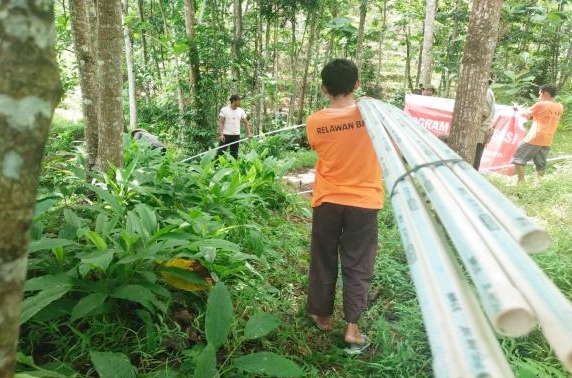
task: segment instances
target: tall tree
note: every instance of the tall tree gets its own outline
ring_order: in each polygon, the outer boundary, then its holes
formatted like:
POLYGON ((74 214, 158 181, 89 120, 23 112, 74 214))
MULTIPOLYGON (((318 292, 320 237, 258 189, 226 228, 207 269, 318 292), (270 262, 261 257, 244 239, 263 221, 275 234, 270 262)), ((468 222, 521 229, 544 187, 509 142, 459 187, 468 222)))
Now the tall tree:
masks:
POLYGON ((360 17, 358 30, 356 50, 356 58, 355 58, 358 69, 361 73, 363 54, 363 44, 365 27, 365 23, 367 12, 367 7, 368 3, 367 0, 360 0, 360 17))
POLYGON ((423 42, 421 64, 420 82, 424 84, 431 84, 432 68, 432 54, 433 48, 434 28, 436 5, 436 0, 426 0, 425 18, 424 23, 423 42))
POLYGON ((53 2, 47 1, 42 2, 29 0, 4 0, 0 6, 0 64, 0 164, 2 168, 0 174, 0 277, 0 378, 12 378, 16 359, 23 288, 26 272, 29 231, 33 222, 33 214, 44 148, 47 138, 52 115, 62 93, 53 45, 53 2))
POLYGON ((233 87, 233 91, 237 91, 240 80, 240 64, 239 59, 240 49, 242 42, 242 0, 233 0, 233 15, 234 13, 233 22, 234 27, 233 34, 234 34, 232 46, 232 60, 233 58, 232 66, 233 76, 235 81, 233 87))
POLYGON ((461 72, 456 97, 449 143, 452 149, 467 161, 472 162, 474 158, 477 132, 482 120, 482 110, 493 57, 497 41, 501 4, 501 0, 474 0, 472 7, 467 36, 463 52, 461 72))
POLYGON ((73 40, 78 67, 82 100, 82 108, 85 133, 87 158, 86 159, 86 169, 89 171, 93 169, 96 163, 98 150, 99 104, 99 88, 97 58, 97 28, 93 0, 69 0, 69 5, 73 40))
POLYGON ((127 71, 128 83, 129 105, 129 125, 131 130, 137 128, 138 120, 137 114, 136 93, 136 85, 134 69, 133 42, 133 34, 127 22, 129 11, 129 0, 122 0, 122 9, 123 21, 124 35, 125 55, 127 71))
POLYGON ((97 31, 100 95, 98 142, 98 153, 96 163, 96 170, 105 171, 110 163, 116 166, 122 166, 123 149, 122 136, 124 129, 122 102, 122 55, 123 36, 121 24, 121 0, 108 0, 106 1, 97 1, 97 31))

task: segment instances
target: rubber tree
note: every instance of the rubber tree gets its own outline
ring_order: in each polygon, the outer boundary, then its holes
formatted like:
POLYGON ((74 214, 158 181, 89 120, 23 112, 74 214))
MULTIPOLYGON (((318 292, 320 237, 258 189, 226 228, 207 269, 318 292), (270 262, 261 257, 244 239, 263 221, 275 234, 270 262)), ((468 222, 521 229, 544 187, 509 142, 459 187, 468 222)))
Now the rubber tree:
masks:
POLYGON ((432 58, 435 16, 436 6, 436 0, 426 0, 425 19, 424 24, 423 41, 421 63, 420 82, 423 84, 431 84, 432 68, 432 58))
POLYGON ((467 35, 463 53, 461 72, 456 95, 449 145, 454 150, 467 161, 472 162, 474 158, 477 132, 482 119, 482 108, 490 74, 492 61, 497 41, 499 21, 500 17, 501 0, 475 0, 472 6, 467 35))
POLYGON ((92 0, 69 0, 70 16, 75 53, 78 64, 79 79, 82 97, 82 109, 85 132, 86 150, 86 169, 91 172, 94 168, 97 157, 98 145, 99 90, 97 60, 97 31, 94 5, 92 0))
POLYGON ((62 93, 54 49, 53 2, 28 0, 3 0, 0 6, 0 61, 0 196, 0 301, 0 378, 12 378, 15 365, 23 289, 26 273, 29 232, 33 222, 33 216, 44 148, 48 135, 52 115, 62 93))
POLYGON ((106 171, 110 163, 118 167, 122 165, 123 149, 122 137, 124 128, 122 101, 123 66, 122 68, 123 56, 122 46, 124 41, 121 20, 121 0, 108 0, 106 1, 97 1, 97 34, 99 73, 98 77, 99 81, 100 95, 98 138, 98 153, 95 168, 99 171, 106 171))

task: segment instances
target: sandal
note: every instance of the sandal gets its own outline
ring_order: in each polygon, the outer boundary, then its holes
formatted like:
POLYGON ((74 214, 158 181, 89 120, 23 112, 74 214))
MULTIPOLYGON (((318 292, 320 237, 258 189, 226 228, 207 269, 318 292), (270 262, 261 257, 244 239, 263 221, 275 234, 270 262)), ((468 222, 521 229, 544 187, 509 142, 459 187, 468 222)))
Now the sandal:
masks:
POLYGON ((362 334, 360 334, 360 335, 362 339, 362 343, 347 343, 346 342, 347 346, 344 350, 345 353, 349 355, 358 355, 365 351, 370 345, 371 343, 369 339, 366 335, 362 334))
POLYGON ((324 331, 331 331, 333 327, 331 323, 331 319, 329 320, 329 324, 327 324, 319 323, 321 322, 317 319, 320 318, 320 317, 316 315, 310 315, 311 318, 314 324, 319 330, 324 331))

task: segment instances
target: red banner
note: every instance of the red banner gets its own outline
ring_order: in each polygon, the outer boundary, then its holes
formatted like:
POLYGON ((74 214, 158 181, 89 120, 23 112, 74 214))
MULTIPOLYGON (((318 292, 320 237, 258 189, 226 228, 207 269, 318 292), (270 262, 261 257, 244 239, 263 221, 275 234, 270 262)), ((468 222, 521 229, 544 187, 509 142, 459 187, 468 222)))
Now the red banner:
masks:
MULTIPOLYGON (((491 172, 512 175, 514 168, 510 161, 517 146, 526 134, 523 124, 527 120, 515 112, 512 106, 502 105, 495 105, 495 116, 493 122, 495 130, 490 142, 486 146, 482 157, 479 172, 491 172)), ((413 95, 406 95, 404 112, 412 117, 422 126, 437 136, 450 134, 452 116, 454 105, 454 100, 436 97, 413 95)))

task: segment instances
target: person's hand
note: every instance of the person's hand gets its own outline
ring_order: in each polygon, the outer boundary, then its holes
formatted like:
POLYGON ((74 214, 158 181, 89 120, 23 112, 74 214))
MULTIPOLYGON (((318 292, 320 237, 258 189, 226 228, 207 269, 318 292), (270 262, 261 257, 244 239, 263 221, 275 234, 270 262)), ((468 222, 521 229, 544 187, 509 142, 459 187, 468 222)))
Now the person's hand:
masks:
POLYGON ((224 134, 219 134, 219 138, 220 142, 224 142, 223 143, 225 142, 225 138, 224 134))
POLYGON ((253 136, 252 132, 248 131, 247 134, 247 136, 250 140, 253 136))

